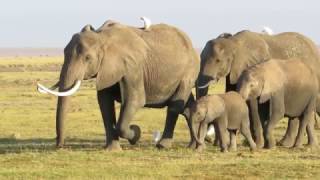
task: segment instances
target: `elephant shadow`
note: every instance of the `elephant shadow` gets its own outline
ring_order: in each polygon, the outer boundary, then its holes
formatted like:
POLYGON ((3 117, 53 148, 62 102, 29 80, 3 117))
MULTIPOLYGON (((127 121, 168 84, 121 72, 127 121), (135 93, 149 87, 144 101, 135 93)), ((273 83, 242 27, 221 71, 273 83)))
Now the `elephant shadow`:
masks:
MULTIPOLYGON (((36 138, 26 139, 6 138, 0 138, 0 154, 14 153, 35 152, 45 152, 56 151, 60 149, 56 147, 56 139, 54 138, 36 138)), ((105 141, 103 140, 84 139, 74 138, 67 138, 66 140, 66 144, 63 149, 65 149, 75 151, 90 151, 103 149, 105 145, 105 141)))
MULTIPOLYGON (((56 147, 56 138, 39 138, 21 139, 17 139, 13 137, 11 138, 0 138, 0 154, 16 154, 28 152, 35 152, 39 153, 52 152, 62 150, 56 147)), ((64 147, 62 148, 63 150, 80 151, 97 151, 105 149, 105 140, 101 139, 94 139, 72 138, 66 138, 64 147)), ((135 145, 130 145, 127 140, 121 139, 120 143, 123 150, 143 150, 141 149, 147 150, 156 149, 155 144, 152 140, 144 140, 140 141, 135 145)), ((185 148, 188 142, 176 142, 174 147, 171 148, 174 149, 185 148)))

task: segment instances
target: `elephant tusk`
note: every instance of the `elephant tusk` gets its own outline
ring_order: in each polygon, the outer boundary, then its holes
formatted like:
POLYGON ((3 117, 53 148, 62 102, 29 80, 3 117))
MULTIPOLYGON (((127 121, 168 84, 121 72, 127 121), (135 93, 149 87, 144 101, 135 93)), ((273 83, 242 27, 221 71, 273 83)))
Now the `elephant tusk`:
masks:
POLYGON ((47 93, 57 96, 69 96, 73 94, 79 89, 81 84, 81 80, 78 80, 75 84, 70 90, 63 92, 57 92, 47 88, 44 86, 38 83, 37 86, 38 86, 38 90, 39 92, 43 92, 47 94, 47 93))
POLYGON ((203 89, 209 86, 210 84, 210 82, 208 82, 208 83, 202 86, 198 86, 199 89, 203 89))
MULTIPOLYGON (((44 89, 39 88, 39 86, 37 86, 38 93, 39 92, 43 94, 48 94, 48 92, 43 90, 44 89)), ((59 87, 59 80, 57 83, 50 88, 48 89, 53 90, 54 90, 59 87)))
POLYGON ((206 84, 202 86, 198 86, 199 89, 202 89, 207 88, 207 87, 217 81, 214 80, 209 81, 207 84, 206 84))
POLYGON ((150 28, 151 24, 151 20, 145 17, 140 17, 140 19, 144 22, 144 26, 143 29, 148 30, 150 28))

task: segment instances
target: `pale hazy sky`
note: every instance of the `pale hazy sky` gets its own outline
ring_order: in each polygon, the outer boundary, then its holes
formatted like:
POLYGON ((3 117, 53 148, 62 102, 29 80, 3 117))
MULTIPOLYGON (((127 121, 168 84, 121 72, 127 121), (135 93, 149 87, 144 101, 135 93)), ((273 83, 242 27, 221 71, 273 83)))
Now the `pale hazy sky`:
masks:
POLYGON ((311 38, 318 44, 320 44, 320 0, 268 0, 264 1, 260 0, 201 0, 196 1, 180 0, 159 0, 155 1, 147 0, 116 0, 112 1, 108 0, 12 0, 3 0, 0 5, 0 47, 64 47, 70 39, 73 34, 81 30, 84 25, 91 24, 97 28, 107 19, 113 19, 125 24, 140 26, 142 23, 139 19, 140 16, 145 16, 152 20, 153 23, 167 23, 175 26, 186 32, 191 38, 196 47, 203 47, 206 41, 215 37, 223 32, 229 32, 234 33, 244 29, 248 29, 254 31, 260 31, 263 26, 269 26, 275 32, 293 31, 300 32, 311 38))

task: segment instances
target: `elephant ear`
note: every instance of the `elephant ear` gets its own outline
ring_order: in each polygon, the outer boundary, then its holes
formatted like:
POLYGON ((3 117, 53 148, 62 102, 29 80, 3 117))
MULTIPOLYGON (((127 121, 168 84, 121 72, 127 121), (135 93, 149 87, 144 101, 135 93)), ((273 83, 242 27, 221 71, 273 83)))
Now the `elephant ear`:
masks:
POLYGON ((259 103, 263 103, 270 99, 272 95, 282 89, 283 89, 284 85, 285 81, 286 83, 286 78, 285 74, 280 67, 275 61, 271 60, 271 61, 264 63, 267 65, 262 68, 264 68, 262 72, 263 72, 263 78, 264 78, 263 82, 262 89, 259 100, 259 103))
POLYGON ((246 61, 244 60, 248 59, 244 57, 240 57, 245 55, 240 55, 234 58, 238 58, 232 61, 234 62, 231 63, 230 72, 230 83, 233 84, 237 84, 238 81, 242 73, 247 67, 248 65, 246 61))
POLYGON ((99 70, 97 74, 96 83, 96 87, 98 91, 111 86, 115 84, 121 80, 121 79, 125 74, 125 69, 124 60, 117 56, 110 53, 107 58, 102 59, 101 64, 100 62, 99 70))
POLYGON ((209 123, 215 119, 221 116, 225 111, 225 103, 223 98, 218 95, 211 95, 209 102, 208 100, 207 112, 205 120, 206 123, 209 123))

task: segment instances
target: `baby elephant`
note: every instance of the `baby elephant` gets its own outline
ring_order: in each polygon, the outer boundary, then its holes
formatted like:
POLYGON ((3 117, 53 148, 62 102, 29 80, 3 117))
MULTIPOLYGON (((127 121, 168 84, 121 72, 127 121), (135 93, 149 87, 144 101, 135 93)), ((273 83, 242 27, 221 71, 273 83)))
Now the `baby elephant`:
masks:
POLYGON ((275 146, 275 141, 273 135, 273 130, 278 121, 285 116, 290 118, 288 119, 296 118, 300 119, 299 129, 297 137, 296 137, 294 146, 298 147, 302 146, 302 139, 307 126, 307 129, 309 145, 313 146, 317 146, 317 141, 314 132, 313 121, 317 95, 318 91, 318 81, 316 76, 312 70, 301 61, 296 59, 288 60, 277 60, 271 59, 271 60, 263 62, 248 69, 243 72, 238 83, 238 90, 244 99, 258 99, 260 103, 270 102, 269 117, 266 117, 267 123, 264 129, 264 134, 266 142, 265 147, 267 148, 271 148, 275 146))
POLYGON ((227 152, 228 150, 227 144, 228 145, 230 141, 229 150, 236 150, 236 133, 240 128, 240 131, 245 137, 248 141, 250 145, 251 150, 256 149, 256 145, 253 140, 251 134, 250 129, 248 109, 247 105, 245 101, 238 93, 234 92, 229 92, 225 94, 215 95, 209 95, 202 97, 195 102, 192 106, 190 111, 190 115, 191 127, 192 137, 196 140, 197 144, 197 150, 201 150, 205 148, 204 140, 207 132, 207 128, 209 123, 213 123, 215 125, 218 132, 216 132, 220 142, 221 152, 227 152), (228 132, 229 130, 230 137, 228 137, 228 132))

